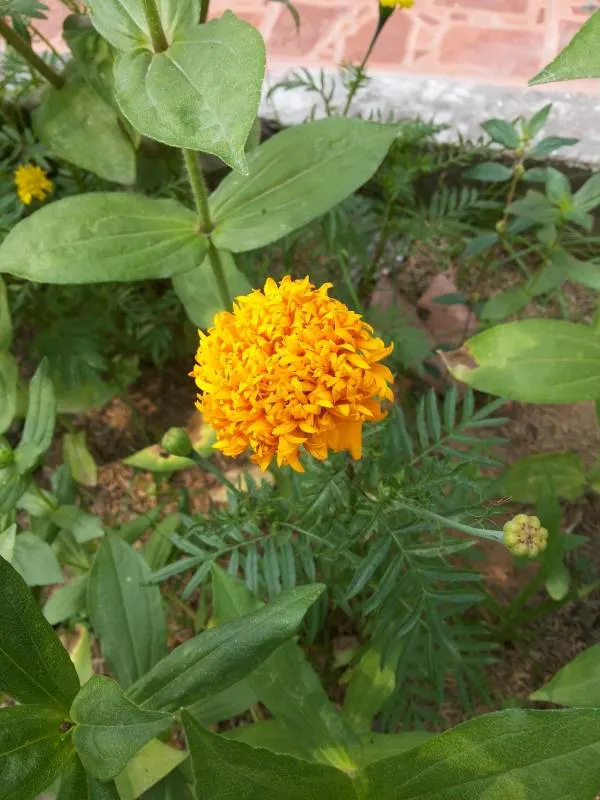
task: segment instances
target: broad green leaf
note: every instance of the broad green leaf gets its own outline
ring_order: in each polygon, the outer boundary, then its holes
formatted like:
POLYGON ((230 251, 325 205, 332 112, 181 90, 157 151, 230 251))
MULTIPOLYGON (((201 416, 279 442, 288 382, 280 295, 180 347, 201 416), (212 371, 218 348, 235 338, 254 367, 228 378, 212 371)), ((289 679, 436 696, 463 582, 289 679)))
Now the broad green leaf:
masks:
POLYGON ((109 536, 103 542, 95 558, 88 583, 88 611, 94 630, 100 641, 104 655, 122 686, 127 687, 148 673, 166 654, 166 636, 164 615, 161 595, 158 587, 145 585, 150 575, 150 570, 143 557, 117 536, 109 536))
POLYGON ((530 139, 534 138, 543 128, 547 121, 552 109, 552 104, 548 103, 538 110, 530 119, 525 121, 523 125, 524 130, 530 139))
POLYGON ((29 484, 31 479, 29 475, 20 475, 17 467, 14 463, 4 468, 0 469, 0 514, 5 514, 12 511, 26 490, 29 484))
POLYGON ((180 514, 175 512, 166 516, 159 522, 151 535, 144 543, 140 551, 145 560, 152 571, 157 570, 164 566, 168 561, 174 546, 170 537, 176 530, 180 522, 180 514))
MULTIPOLYGON (((358 739, 332 706, 317 675, 308 662, 303 652, 295 642, 289 641, 282 646, 250 674, 246 680, 250 688, 268 709, 274 718, 299 735, 305 750, 305 757, 333 764, 338 767, 351 769, 353 765, 351 750, 358 745, 358 739)), ((214 567, 212 580, 214 612, 218 621, 227 624, 261 605, 241 581, 236 580, 218 567, 214 567)))
POLYGON ((562 601, 567 595, 569 591, 571 583, 571 576, 569 570, 562 560, 559 560, 552 566, 547 579, 544 584, 549 596, 557 602, 562 601))
POLYGON ((591 327, 564 321, 545 319, 530 319, 496 326, 469 339, 461 349, 445 356, 445 360, 455 378, 478 390, 524 402, 539 403, 573 403, 586 400, 594 400, 600 397, 600 335, 591 327))
POLYGON ((15 463, 19 472, 24 474, 30 471, 36 464, 40 456, 44 454, 50 445, 54 430, 56 411, 56 402, 47 360, 45 358, 39 366, 29 384, 29 397, 25 423, 20 442, 15 451, 15 463))
POLYGON ((567 176, 562 172, 552 167, 548 166, 546 169, 546 194, 549 200, 553 203, 560 206, 564 204, 571 204, 572 195, 570 182, 567 176))
POLYGON ((72 533, 76 541, 80 544, 85 543, 95 538, 99 538, 104 536, 104 532, 99 518, 92 515, 75 506, 62 505, 51 515, 51 521, 56 525, 62 529, 72 533))
POLYGON ((227 11, 223 16, 204 25, 189 28, 174 37, 169 48, 160 54, 141 48, 118 54, 114 67, 115 95, 122 113, 138 132, 146 136, 169 145, 213 154, 235 169, 247 173, 244 148, 258 110, 265 65, 265 50, 261 36, 253 26, 227 11))
POLYGON ((484 162, 471 168, 464 173, 464 177, 473 180, 485 182, 504 182, 511 179, 513 172, 511 168, 503 164, 496 162, 484 162))
POLYGON ((74 752, 63 774, 56 800, 120 800, 114 782, 100 782, 86 772, 80 759, 74 752))
POLYGON ((267 606, 215 629, 204 632, 176 648, 146 675, 130 688, 127 696, 144 708, 166 710, 174 710, 225 689, 241 680, 260 664, 280 645, 292 636, 309 608, 323 591, 323 585, 316 584, 284 592, 267 606))
POLYGON ((527 305, 533 299, 524 286, 514 286, 488 299, 484 304, 480 314, 481 318, 484 320, 494 321, 503 320, 515 314, 527 305))
POLYGON ((165 778, 146 792, 143 796, 143 800, 197 800, 192 795, 190 787, 183 774, 183 769, 176 769, 165 778))
POLYGON ((16 540, 17 524, 13 524, 1 533, 0 534, 0 557, 10 563, 14 555, 16 540))
POLYGON ((49 597, 43 608, 43 614, 47 621, 53 626, 70 619, 79 614, 85 609, 87 588, 88 575, 84 574, 74 579, 67 584, 56 589, 49 597))
POLYGON ((14 552, 11 564, 17 570, 28 586, 44 586, 64 583, 64 578, 59 564, 51 547, 38 536, 30 532, 23 532, 16 536, 14 552))
POLYGON ((494 118, 482 123, 481 127, 486 131, 493 141, 498 143, 509 149, 515 149, 519 147, 520 143, 520 138, 518 133, 513 126, 506 120, 494 118))
POLYGON ((63 37, 73 56, 73 62, 81 76, 90 84, 107 104, 114 106, 112 69, 113 65, 113 51, 111 46, 94 28, 88 16, 77 14, 71 14, 65 18, 63 25, 63 37))
POLYGON ((72 749, 70 738, 62 729, 64 718, 58 711, 38 705, 23 705, 0 709, 0 773, 1 777, 0 796, 3 800, 32 800, 51 783, 71 755, 72 749))
POLYGON ((600 14, 596 11, 584 24, 569 43, 550 64, 545 67, 533 78, 528 83, 532 85, 583 78, 591 78, 600 77, 600 63, 597 57, 598 48, 600 44, 600 14))
POLYGON ((4 352, 9 350, 12 342, 12 322, 5 281, 0 277, 0 353, 4 352))
POLYGON ((4 433, 10 426, 16 414, 17 403, 18 379, 19 375, 17 362, 11 353, 7 352, 0 352, 0 435, 4 433))
POLYGON ((55 708, 66 712, 79 689, 79 681, 68 654, 43 616, 33 596, 21 577, 4 559, 0 558, 0 690, 22 703, 35 703, 55 708))
POLYGON ((560 218, 560 213, 558 209, 545 194, 532 190, 528 190, 525 197, 515 201, 508 206, 507 213, 541 224, 549 224, 558 222, 560 218))
POLYGON ((174 200, 153 198, 126 192, 98 192, 68 197, 49 204, 20 222, 13 228, 0 247, 0 261, 3 271, 36 282, 62 284, 81 284, 114 281, 131 281, 168 277, 192 269, 203 260, 206 250, 206 239, 196 232, 196 217, 192 212, 174 200))
POLYGON ((576 145, 580 140, 576 138, 554 136, 550 136, 544 138, 529 151, 529 158, 545 158, 556 150, 562 147, 576 145))
POLYGON ((157 739, 153 739, 141 748, 120 774, 115 778, 121 800, 135 800, 170 773, 187 758, 187 752, 170 747, 157 739))
POLYGON ((95 487, 97 484, 97 467, 92 455, 87 447, 85 430, 82 430, 63 434, 62 446, 63 460, 69 469, 74 480, 79 484, 90 487, 95 487))
POLYGON ((559 260, 562 268, 568 280, 578 283, 595 290, 600 290, 600 264, 592 261, 585 262, 576 258, 566 251, 561 249, 556 252, 555 258, 559 260))
POLYGON ((158 473, 172 473, 197 466, 192 458, 171 455, 167 453, 158 445, 151 445, 135 453, 124 460, 124 464, 140 469, 158 473))
POLYGON ((381 649, 371 646, 362 656, 359 662, 352 671, 348 685, 342 712, 343 716, 353 729, 359 732, 370 731, 374 717, 394 691, 396 683, 395 670, 395 663, 381 666, 381 649))
POLYGON ((113 107, 107 104, 97 91, 77 74, 61 89, 49 87, 33 116, 34 128, 38 137, 47 147, 52 155, 93 173, 105 180, 128 185, 135 183, 136 156, 131 140, 119 123, 119 119, 113 107))
POLYGON ((197 721, 206 726, 222 721, 227 720, 244 713, 253 705, 260 701, 255 693, 250 687, 247 680, 243 680, 226 689, 203 699, 189 706, 187 710, 197 721))
POLYGON ((240 800, 336 800, 358 798, 352 780, 343 772, 327 765, 310 763, 284 755, 279 755, 265 749, 252 747, 212 733, 203 727, 184 711, 183 720, 189 749, 196 792, 203 800, 226 800, 233 798, 240 800))
POLYGON ((590 177, 576 193, 573 198, 573 204, 579 210, 586 212, 591 211, 600 205, 600 174, 596 173, 590 177))
MULTIPOLYGON (((196 326, 206 329, 212 325, 215 314, 223 310, 223 304, 208 256, 201 264, 192 271, 172 277, 173 288, 184 306, 188 318, 196 326)), ((237 269, 232 253, 222 250, 220 254, 231 296, 235 297, 249 293, 252 287, 244 274, 237 269)))
MULTIPOLYGON (((145 47, 152 43, 145 14, 143 0, 120 0, 116 3, 112 0, 91 0, 87 4, 92 22, 99 33, 119 50, 131 50, 140 46, 145 47)), ((176 33, 187 30, 198 24, 200 13, 200 0, 156 0, 162 27, 168 42, 172 41, 176 33)))
POLYGON ((154 526, 158 518, 160 511, 159 506, 155 506, 146 512, 135 517, 120 527, 117 532, 120 538, 131 545, 141 537, 146 531, 154 526))
POLYGON ((361 737, 362 748, 359 763, 361 768, 378 761, 409 751, 431 739, 435 735, 429 732, 420 730, 393 734, 383 734, 371 732, 364 732, 361 737))
POLYGON ((600 643, 586 649, 564 667, 543 687, 530 695, 530 699, 562 705, 586 708, 600 708, 600 643))
POLYGON ((505 477, 505 491, 514 501, 526 503, 535 503, 546 495, 555 495, 570 500, 578 498, 584 491, 586 481, 580 456, 573 452, 540 453, 522 458, 510 465, 505 477))
POLYGON ((218 248, 238 252, 256 249, 279 239, 328 211, 364 184, 381 164, 397 134, 398 127, 344 118, 328 118, 290 128, 279 133, 254 150, 248 157, 249 175, 245 176, 233 173, 227 176, 210 198, 211 211, 215 226, 213 241, 218 248))
POLYGON ((458 726, 399 756, 377 761, 366 768, 364 774, 369 786, 369 796, 378 800, 481 800, 531 800, 581 800, 594 797, 600 784, 600 710, 536 711, 510 710, 481 716, 458 726))
POLYGON ((71 707, 71 717, 77 724, 73 733, 73 743, 87 772, 99 780, 106 781, 113 779, 124 769, 130 760, 144 745, 171 725, 171 715, 162 712, 142 710, 129 700, 115 681, 96 674, 80 690, 71 707))

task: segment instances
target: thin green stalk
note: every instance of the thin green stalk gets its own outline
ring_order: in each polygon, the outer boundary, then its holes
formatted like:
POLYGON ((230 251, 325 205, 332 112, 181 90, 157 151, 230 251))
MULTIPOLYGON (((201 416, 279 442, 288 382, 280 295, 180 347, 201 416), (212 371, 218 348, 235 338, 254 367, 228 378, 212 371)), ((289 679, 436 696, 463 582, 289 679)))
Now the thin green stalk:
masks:
POLYGON ((18 52, 27 62, 29 66, 45 78, 54 88, 61 89, 64 85, 64 78, 42 59, 30 46, 4 19, 0 18, 0 37, 4 38, 8 45, 18 52))
POLYGON ((200 24, 204 24, 207 21, 209 12, 210 0, 201 0, 200 20, 200 24))
POLYGON ((148 25, 153 48, 156 53, 161 53, 168 49, 168 44, 155 0, 143 0, 144 11, 148 25))
POLYGON ((473 527, 460 522, 451 518, 446 518, 424 508, 416 507, 400 501, 398 505, 406 510, 410 511, 416 515, 434 520, 445 526, 462 532, 475 537, 501 542, 503 536, 502 531, 473 527))
POLYGON ((35 36, 39 38, 46 46, 50 50, 57 60, 61 62, 64 66, 67 62, 44 34, 37 28, 31 24, 31 30, 35 36))
POLYGON ((358 313, 362 313, 362 306, 352 282, 347 263, 347 254, 343 252, 338 255, 338 260, 342 273, 343 278, 355 308, 358 313))
MULTIPOLYGON (((200 224, 200 231, 205 234, 210 234, 213 228, 208 199, 208 190, 195 152, 184 148, 182 152, 200 224)), ((225 309, 230 309, 232 305, 232 297, 225 272, 221 256, 218 250, 211 241, 209 241, 208 254, 209 262, 211 266, 223 305, 225 309)))

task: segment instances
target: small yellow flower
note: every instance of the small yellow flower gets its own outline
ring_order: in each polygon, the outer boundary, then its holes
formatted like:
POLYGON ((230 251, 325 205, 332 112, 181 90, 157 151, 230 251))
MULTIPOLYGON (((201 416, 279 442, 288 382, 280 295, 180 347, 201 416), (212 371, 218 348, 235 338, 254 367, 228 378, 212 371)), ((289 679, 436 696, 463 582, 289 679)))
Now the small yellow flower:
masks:
POLYGON ((414 0, 380 0, 380 6, 387 8, 393 8, 400 7, 398 8, 408 9, 412 8, 414 4, 414 0))
POLYGON ((547 548, 548 532, 542 525, 538 517, 519 514, 503 526, 503 541, 508 550, 515 555, 533 558, 547 548))
POLYGON ((304 471, 299 459, 301 448, 319 460, 325 460, 330 449, 336 452, 348 450, 356 460, 362 456, 362 422, 383 419, 380 401, 394 399, 390 387, 393 377, 389 369, 379 363, 393 348, 372 335, 373 330, 359 315, 328 295, 329 283, 316 288, 307 279, 293 280, 287 275, 279 285, 269 277, 263 289, 237 298, 232 312, 222 312, 216 315, 213 326, 206 335, 201 332, 195 367, 191 374, 202 393, 198 398, 197 407, 217 433, 216 447, 228 456, 237 457, 249 448, 255 452, 252 459, 264 471, 276 455, 278 465, 289 465, 297 471, 304 471))
POLYGON ((31 164, 20 164, 14 174, 14 180, 19 198, 25 205, 29 205, 34 198, 41 201, 45 200, 47 195, 53 190, 53 185, 42 168, 37 165, 31 164))

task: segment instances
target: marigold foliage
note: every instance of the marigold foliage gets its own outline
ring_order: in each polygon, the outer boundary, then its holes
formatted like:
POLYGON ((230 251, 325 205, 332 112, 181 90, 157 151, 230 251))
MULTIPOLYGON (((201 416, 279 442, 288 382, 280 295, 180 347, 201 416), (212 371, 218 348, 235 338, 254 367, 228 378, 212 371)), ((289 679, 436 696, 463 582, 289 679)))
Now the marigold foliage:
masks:
POLYGON ((27 206, 35 199, 45 201, 46 197, 53 189, 53 185, 42 168, 37 165, 31 164, 21 164, 17 168, 14 174, 14 181, 19 199, 27 206))
POLYGON ((297 471, 303 472, 299 457, 302 448, 317 459, 324 460, 329 451, 348 451, 358 460, 362 452, 362 424, 367 421, 381 420, 385 415, 380 401, 393 399, 391 371, 379 362, 393 350, 373 334, 373 330, 359 315, 328 295, 329 283, 316 288, 307 279, 293 280, 287 275, 279 285, 269 277, 263 289, 237 298, 233 311, 218 313, 207 335, 201 332, 195 367, 191 374, 201 392, 196 405, 217 434, 216 448, 234 458, 249 449, 255 451, 251 459, 265 471, 276 455, 278 465, 289 465, 297 471))

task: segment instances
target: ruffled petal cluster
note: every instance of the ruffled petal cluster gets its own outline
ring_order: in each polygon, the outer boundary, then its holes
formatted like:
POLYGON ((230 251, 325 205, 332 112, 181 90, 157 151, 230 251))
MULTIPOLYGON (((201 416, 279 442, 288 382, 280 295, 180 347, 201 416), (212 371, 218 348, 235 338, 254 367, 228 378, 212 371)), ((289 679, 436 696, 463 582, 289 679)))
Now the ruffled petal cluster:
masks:
POLYGON ((279 284, 268 278, 263 289, 237 298, 232 312, 217 313, 213 327, 205 335, 201 332, 195 367, 191 374, 200 390, 197 406, 217 434, 216 448, 233 458, 251 448, 253 461, 265 471, 275 456, 279 466, 288 465, 301 472, 300 454, 303 449, 317 459, 324 460, 329 451, 349 451, 356 460, 362 456, 362 423, 381 419, 386 415, 381 406, 381 400, 393 400, 391 371, 380 363, 393 349, 373 334, 373 330, 359 315, 328 295, 331 283, 315 288, 307 279, 293 280, 287 275, 279 284))

